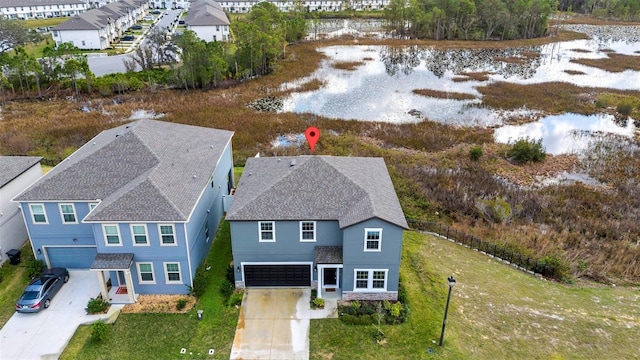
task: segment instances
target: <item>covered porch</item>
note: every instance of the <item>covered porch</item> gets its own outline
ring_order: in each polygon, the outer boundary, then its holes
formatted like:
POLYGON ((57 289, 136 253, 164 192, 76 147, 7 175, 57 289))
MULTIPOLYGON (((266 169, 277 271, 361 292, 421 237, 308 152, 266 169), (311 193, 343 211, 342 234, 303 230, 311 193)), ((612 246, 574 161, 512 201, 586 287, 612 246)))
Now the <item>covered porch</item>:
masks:
POLYGON ((317 272, 318 281, 317 292, 317 297, 327 299, 341 299, 341 276, 343 265, 343 259, 342 255, 343 249, 341 246, 315 246, 315 261, 317 272))
POLYGON ((102 298, 112 304, 118 304, 135 303, 137 298, 133 284, 131 269, 134 253, 99 253, 92 264, 91 271, 95 271, 97 275, 102 298))

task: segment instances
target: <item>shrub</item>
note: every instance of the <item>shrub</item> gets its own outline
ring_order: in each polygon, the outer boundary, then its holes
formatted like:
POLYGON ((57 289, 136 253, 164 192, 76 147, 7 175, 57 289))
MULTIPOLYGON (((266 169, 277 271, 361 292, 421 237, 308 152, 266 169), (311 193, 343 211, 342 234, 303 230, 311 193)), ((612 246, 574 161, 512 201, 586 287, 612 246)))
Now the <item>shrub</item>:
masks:
POLYGON ((187 304, 187 300, 183 298, 177 300, 176 307, 177 310, 181 310, 185 308, 187 304))
POLYGON ((25 269, 26 267, 28 277, 32 279, 36 277, 42 273, 45 267, 44 264, 45 263, 41 260, 32 259, 25 262, 25 269))
POLYGON ((86 310, 88 314, 104 313, 108 308, 109 307, 109 303, 101 298, 91 298, 88 303, 86 310))
POLYGON ((104 321, 100 320, 95 322, 94 322, 91 327, 91 339, 98 342, 101 342, 107 339, 109 332, 109 327, 104 321))
POLYGON ((203 294, 206 288, 207 284, 207 276, 206 271, 204 267, 204 263, 197 268, 196 273, 193 280, 193 286, 189 288, 190 294, 197 297, 203 294))
POLYGON ((315 307, 320 308, 324 308, 325 302, 323 298, 315 298, 313 301, 315 307))
POLYGON ((225 300, 228 300, 233 292, 234 292, 235 288, 233 284, 227 280, 225 280, 220 286, 220 291, 223 296, 224 296, 225 300))
POLYGON ((542 145, 542 139, 536 140, 532 139, 528 138, 518 140, 512 147, 509 151, 509 156, 515 161, 521 163, 542 161, 546 158, 546 154, 545 149, 542 145))
POLYGON ((469 153, 470 159, 473 161, 477 161, 482 157, 483 153, 483 151, 481 147, 479 146, 474 146, 470 149, 469 153))
POLYGON ((345 314, 340 317, 342 321, 346 324, 351 325, 370 325, 375 323, 373 316, 374 315, 363 315, 359 316, 350 314, 345 314))
POLYGON ((630 116, 635 106, 633 99, 629 98, 625 98, 617 104, 617 109, 616 107, 617 112, 625 116, 630 116))
POLYGON ((234 292, 229 298, 228 302, 228 306, 233 307, 241 305, 243 298, 243 292, 234 292))

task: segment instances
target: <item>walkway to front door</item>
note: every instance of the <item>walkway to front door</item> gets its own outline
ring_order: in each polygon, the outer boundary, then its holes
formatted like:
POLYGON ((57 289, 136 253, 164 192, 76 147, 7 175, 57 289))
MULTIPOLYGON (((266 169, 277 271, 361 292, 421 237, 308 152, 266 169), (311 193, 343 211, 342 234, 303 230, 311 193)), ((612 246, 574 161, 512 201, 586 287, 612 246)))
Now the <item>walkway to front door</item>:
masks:
POLYGON ((293 360, 300 359, 305 360, 309 359, 310 289, 247 289, 244 297, 231 353, 230 359, 288 359, 293 360))

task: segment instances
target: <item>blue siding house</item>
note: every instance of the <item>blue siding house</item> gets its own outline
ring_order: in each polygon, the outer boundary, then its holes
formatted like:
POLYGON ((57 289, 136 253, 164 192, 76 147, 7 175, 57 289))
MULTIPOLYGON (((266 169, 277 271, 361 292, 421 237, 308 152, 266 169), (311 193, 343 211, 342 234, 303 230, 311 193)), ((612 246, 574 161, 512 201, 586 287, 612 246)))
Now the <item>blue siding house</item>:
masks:
POLYGON ((408 228, 383 158, 315 156, 274 158, 251 158, 247 160, 244 171, 226 218, 230 222, 236 287, 317 287, 319 297, 336 296, 346 300, 397 300, 403 231, 408 228))
POLYGON ((15 198, 20 203, 35 256, 45 262, 47 267, 63 267, 96 271, 103 298, 116 302, 135 302, 137 294, 187 294, 197 267, 207 253, 224 213, 223 198, 229 195, 234 186, 231 141, 233 132, 145 119, 103 131, 15 198))

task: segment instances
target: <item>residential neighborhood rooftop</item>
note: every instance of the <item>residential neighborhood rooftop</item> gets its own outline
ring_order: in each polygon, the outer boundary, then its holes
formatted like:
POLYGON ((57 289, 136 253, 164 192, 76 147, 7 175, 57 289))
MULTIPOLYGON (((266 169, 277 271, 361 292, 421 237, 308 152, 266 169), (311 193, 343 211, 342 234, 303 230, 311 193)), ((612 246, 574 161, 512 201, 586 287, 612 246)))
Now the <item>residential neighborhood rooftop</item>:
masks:
POLYGON ((184 22, 190 26, 200 26, 223 25, 229 25, 230 23, 220 4, 215 1, 209 0, 196 0, 191 3, 187 16, 184 22))
POLYGON ((187 221, 226 146, 231 140, 233 132, 145 119, 124 125, 102 132, 57 166, 17 197, 16 201, 64 200, 69 201, 94 201, 100 203, 83 221, 187 221))
POLYGON ((20 156, 0 156, 0 188, 4 187, 4 186, 41 161, 42 157, 20 156))
POLYGON ((377 218, 408 229, 407 224, 385 164, 382 158, 315 156, 295 157, 251 158, 247 160, 236 194, 227 214, 227 220, 298 220, 302 219, 325 220, 337 220, 341 229, 372 218, 377 218))
POLYGON ((55 5, 80 4, 86 3, 85 1, 79 0, 0 0, 0 7, 8 7, 23 6, 21 7, 30 6, 55 5))

